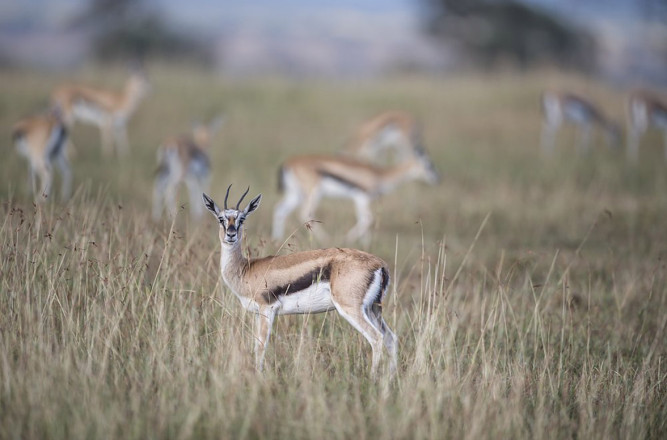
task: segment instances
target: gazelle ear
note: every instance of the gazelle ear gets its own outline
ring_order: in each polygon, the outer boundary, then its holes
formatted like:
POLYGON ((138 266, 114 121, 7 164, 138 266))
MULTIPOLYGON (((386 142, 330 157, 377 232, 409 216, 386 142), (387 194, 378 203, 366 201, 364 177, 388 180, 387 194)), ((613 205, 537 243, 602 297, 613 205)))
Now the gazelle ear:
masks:
POLYGON ((251 200, 245 210, 245 214, 249 214, 257 209, 260 203, 262 195, 260 193, 258 196, 251 200))
POLYGON ((219 218, 220 210, 216 203, 207 195, 204 193, 202 193, 202 196, 204 204, 209 211, 213 213, 217 220, 219 218))

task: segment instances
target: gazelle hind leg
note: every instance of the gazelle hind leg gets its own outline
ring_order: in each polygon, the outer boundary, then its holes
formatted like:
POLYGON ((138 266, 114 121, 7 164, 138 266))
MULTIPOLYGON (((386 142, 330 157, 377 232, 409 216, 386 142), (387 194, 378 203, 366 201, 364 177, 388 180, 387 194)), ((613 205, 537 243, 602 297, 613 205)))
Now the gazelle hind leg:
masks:
POLYGON ((382 356, 382 335, 380 331, 366 318, 363 309, 356 310, 352 307, 346 307, 333 300, 334 306, 340 315, 360 333, 361 333, 371 346, 372 350, 372 356, 371 373, 374 377, 377 372, 377 368, 382 356))
POLYGON ((102 151, 105 156, 109 156, 113 151, 114 140, 113 129, 112 125, 109 121, 109 123, 105 123, 100 126, 101 140, 102 151))
POLYGON ((72 173, 70 167, 69 162, 65 154, 63 153, 58 156, 56 160, 56 164, 60 171, 62 180, 61 189, 61 198, 63 201, 67 201, 71 195, 72 179, 72 173))
POLYGON ((329 237, 318 222, 312 222, 314 219, 314 215, 321 198, 321 195, 316 188, 305 197, 305 201, 302 205, 300 212, 301 219, 304 223, 309 225, 309 228, 317 240, 327 240, 329 237))
POLYGON ((284 227, 286 218, 292 213, 302 200, 301 194, 297 191, 286 189, 283 199, 279 202, 274 211, 272 230, 272 238, 275 240, 279 240, 283 238, 284 234, 284 227))
POLYGON ((153 209, 152 216, 154 221, 158 221, 162 215, 163 209, 163 204, 166 205, 168 213, 173 220, 176 214, 176 189, 178 182, 178 178, 175 178, 172 171, 167 169, 158 171, 158 175, 156 177, 153 194, 153 209))
POLYGON ((384 345, 391 355, 390 373, 394 374, 397 367, 397 340, 395 335, 387 325, 382 316, 382 307, 381 303, 384 298, 390 282, 388 271, 384 268, 380 268, 375 271, 371 282, 364 297, 362 308, 364 318, 381 334, 384 345))
POLYGON ((162 214, 163 208, 162 204, 166 187, 167 182, 167 178, 159 171, 154 184, 153 195, 153 201, 152 218, 154 221, 158 221, 162 214))
POLYGON ((542 126, 541 141, 541 146, 542 152, 545 156, 549 156, 553 155, 555 146, 556 134, 558 127, 551 124, 545 122, 542 126))
POLYGON ((128 138, 127 131, 125 124, 119 124, 114 126, 113 135, 114 144, 116 149, 118 153, 122 154, 126 154, 129 150, 129 142, 128 138))
POLYGON ((43 164, 37 168, 37 174, 39 175, 40 183, 40 189, 39 193, 35 195, 37 202, 41 202, 48 199, 50 192, 52 181, 52 171, 49 165, 43 164))
POLYGON ((29 167, 28 185, 29 185, 31 195, 35 196, 36 194, 36 171, 32 164, 29 167))
POLYGON ((199 219, 203 211, 203 204, 199 201, 202 193, 207 192, 207 178, 203 176, 188 176, 185 181, 189 192, 190 211, 192 218, 199 219))
POLYGON ((576 148, 578 154, 588 154, 590 150, 591 134, 591 128, 590 124, 583 124, 578 131, 577 137, 576 148))
POLYGON ((370 201, 367 196, 359 195, 354 197, 354 201, 357 219, 357 223, 348 232, 346 238, 350 241, 360 240, 364 242, 363 244, 367 246, 369 244, 370 238, 368 235, 368 231, 372 223, 372 213, 370 207, 370 201))
POLYGON ((640 132, 634 130, 631 127, 628 131, 627 140, 627 160, 634 163, 638 161, 639 155, 640 132))
POLYGON ((381 314, 381 305, 376 303, 372 305, 369 315, 381 332, 383 336, 383 340, 385 347, 390 354, 391 358, 390 373, 395 373, 397 369, 398 355, 398 342, 395 334, 386 323, 381 314))

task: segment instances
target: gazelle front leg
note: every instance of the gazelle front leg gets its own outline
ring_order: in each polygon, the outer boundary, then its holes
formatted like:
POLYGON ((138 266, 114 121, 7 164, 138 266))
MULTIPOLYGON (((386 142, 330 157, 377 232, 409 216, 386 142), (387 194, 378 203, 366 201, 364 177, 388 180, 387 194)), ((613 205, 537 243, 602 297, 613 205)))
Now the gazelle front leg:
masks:
POLYGON ((588 154, 590 149, 591 132, 591 128, 590 124, 583 124, 578 131, 577 135, 577 144, 576 149, 579 154, 588 154))
POLYGON ((37 172, 39 176, 40 180, 40 189, 39 194, 35 195, 38 203, 48 199, 50 192, 52 180, 52 170, 48 165, 44 164, 38 168, 37 172))
POLYGON ((72 179, 72 175, 70 167, 69 162, 64 154, 62 154, 56 159, 56 163, 61 173, 62 178, 61 191, 61 198, 63 201, 67 201, 71 195, 72 179))
POLYGON ((305 223, 311 224, 309 228, 312 232, 316 239, 321 241, 328 239, 328 234, 316 222, 312 223, 310 222, 313 220, 314 214, 321 197, 319 191, 313 190, 306 198, 301 209, 301 220, 305 223))
POLYGON ((189 192, 190 214, 195 219, 199 219, 203 211, 203 205, 197 201, 201 194, 208 191, 208 178, 204 177, 189 176, 184 179, 189 192))
POLYGON ((370 321, 366 312, 363 306, 357 307, 353 304, 346 304, 333 300, 334 305, 339 314, 358 331, 361 333, 371 346, 372 350, 371 375, 376 377, 378 367, 382 357, 383 351, 383 336, 380 330, 375 327, 370 321))
POLYGON ((113 149, 114 140, 113 129, 113 121, 105 121, 100 127, 101 132, 101 136, 102 150, 104 155, 108 156, 112 153, 113 149))
POLYGON ((255 360, 255 366, 258 371, 263 371, 266 349, 268 345, 272 328, 272 326, 275 316, 275 310, 268 308, 263 308, 256 314, 254 334, 255 342, 254 348, 255 360))
POLYGON ((544 155, 549 156, 553 155, 555 144, 555 139, 558 126, 550 123, 544 122, 542 126, 541 143, 541 148, 544 155))
POLYGON ((355 241, 361 238, 365 245, 367 245, 370 238, 367 233, 372 223, 372 213, 370 207, 370 202, 369 198, 361 195, 353 197, 357 218, 357 223, 350 230, 347 234, 347 241, 355 241))
POLYGON ((627 157, 629 161, 633 162, 637 162, 639 155, 639 147, 641 132, 638 130, 631 128, 628 130, 627 141, 627 157))
POLYGON ((129 150, 129 142, 127 134, 127 130, 126 126, 124 122, 117 122, 114 126, 114 141, 117 151, 122 154, 126 154, 129 150))
POLYGON ((31 193, 32 196, 36 195, 36 171, 33 165, 32 164, 29 166, 29 170, 28 183, 31 193))

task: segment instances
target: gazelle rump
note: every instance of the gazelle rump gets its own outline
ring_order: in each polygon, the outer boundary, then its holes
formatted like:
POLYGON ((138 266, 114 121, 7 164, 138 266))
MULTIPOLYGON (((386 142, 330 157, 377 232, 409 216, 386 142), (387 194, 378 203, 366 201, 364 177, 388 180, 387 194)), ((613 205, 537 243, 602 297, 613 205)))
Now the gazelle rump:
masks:
POLYGON ((24 118, 14 125, 12 137, 16 148, 20 154, 27 158, 29 162, 30 180, 30 187, 37 202, 43 201, 49 196, 53 177, 53 166, 57 166, 61 174, 62 181, 61 198, 64 200, 68 199, 71 191, 72 175, 67 157, 68 135, 67 129, 62 120, 58 109, 51 109, 46 113, 24 118), (40 182, 39 193, 36 192, 36 179, 38 175, 40 182))
POLYGON ((389 150, 394 150, 398 163, 411 155, 414 148, 422 148, 422 141, 421 130, 415 119, 408 113, 401 111, 386 111, 371 118, 360 125, 346 146, 346 151, 366 159, 377 161, 380 155, 389 150))
POLYGON ((555 146, 556 135, 563 123, 568 122, 576 125, 578 138, 576 144, 577 151, 588 151, 590 146, 591 131, 594 126, 598 126, 603 131, 608 146, 613 147, 620 145, 620 129, 616 123, 609 119, 590 101, 580 96, 570 93, 565 93, 550 91, 546 91, 542 94, 541 101, 543 117, 541 146, 543 153, 548 155, 552 154, 555 146))
MULTIPOLYGON (((284 163, 279 172, 279 187, 285 194, 274 210, 272 238, 276 240, 283 238, 285 220, 296 207, 301 205, 300 214, 301 221, 307 222, 312 219, 320 199, 324 197, 352 199, 355 205, 357 222, 347 233, 347 239, 351 241, 362 239, 367 240, 367 233, 373 221, 370 205, 373 200, 391 191, 402 182, 412 180, 423 180, 431 184, 439 183, 439 176, 432 162, 424 150, 417 147, 407 160, 389 167, 379 167, 349 157, 320 155, 296 156, 289 159, 284 163)), ((321 236, 325 234, 315 225, 312 231, 321 236)))
POLYGON ((63 113, 63 120, 69 128, 76 122, 81 122, 94 125, 100 129, 103 152, 109 154, 114 147, 124 153, 128 151, 129 145, 127 134, 127 123, 148 91, 150 87, 145 75, 142 71, 136 70, 130 75, 122 91, 118 92, 79 84, 71 84, 63 85, 55 89, 52 94, 52 103, 60 108, 63 113))
POLYGON ((382 317, 382 302, 387 292, 390 279, 387 264, 380 258, 360 250, 335 248, 306 251, 282 256, 271 256, 260 258, 249 258, 243 255, 241 245, 244 226, 247 216, 258 208, 261 198, 261 194, 256 197, 241 211, 239 207, 248 190, 242 196, 235 208, 227 208, 230 185, 225 196, 224 209, 220 209, 210 197, 203 193, 204 205, 216 218, 220 225, 219 236, 221 247, 220 269, 224 282, 238 298, 245 309, 255 313, 255 366, 261 371, 275 315, 327 312, 334 309, 358 331, 362 334, 372 347, 372 361, 371 372, 375 374, 382 357, 384 345, 391 355, 390 371, 395 371, 397 360, 397 339, 382 317))
POLYGON ((639 145, 642 137, 649 127, 654 127, 662 131, 663 135, 665 161, 667 161, 667 101, 662 100, 656 95, 646 91, 635 91, 629 95, 627 103, 627 121, 628 125, 627 132, 627 153, 630 160, 635 161, 638 159, 639 151, 639 145))
POLYGON ((200 217, 203 210, 202 206, 199 202, 199 195, 207 190, 210 174, 210 160, 208 151, 210 146, 211 137, 216 133, 222 124, 222 117, 218 116, 208 124, 198 123, 194 125, 191 135, 184 135, 167 139, 160 146, 157 153, 158 163, 153 194, 153 218, 156 222, 162 214, 164 202, 170 215, 174 216, 176 212, 176 194, 179 183, 184 182, 188 190, 189 195, 191 216, 196 219, 200 217))

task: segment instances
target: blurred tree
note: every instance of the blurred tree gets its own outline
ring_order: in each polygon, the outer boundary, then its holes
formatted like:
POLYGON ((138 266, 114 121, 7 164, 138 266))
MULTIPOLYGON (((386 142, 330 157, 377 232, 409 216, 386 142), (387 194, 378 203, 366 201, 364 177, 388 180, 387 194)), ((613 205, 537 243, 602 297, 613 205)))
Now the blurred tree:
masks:
POLYGON ((90 32, 92 54, 95 59, 106 60, 157 58, 170 59, 176 58, 209 65, 214 61, 211 48, 200 39, 171 29, 158 10, 148 0, 91 0, 83 12, 72 20, 71 25, 76 28, 81 28, 90 32))
POLYGON ((489 68, 501 62, 509 61, 523 68, 542 63, 550 63, 565 67, 590 70, 595 67, 595 42, 590 34, 567 23, 546 12, 534 8, 515 0, 420 0, 423 5, 425 32, 437 40, 454 46, 477 65, 489 68))

